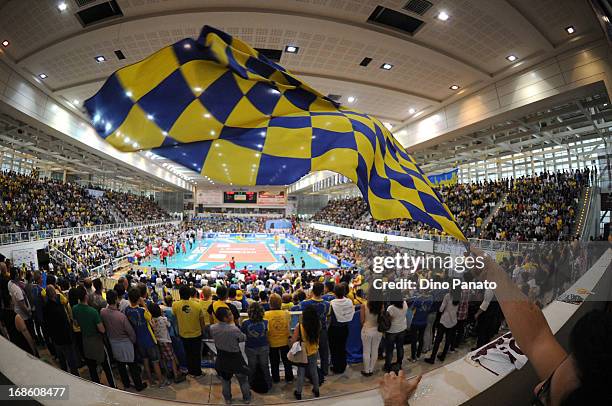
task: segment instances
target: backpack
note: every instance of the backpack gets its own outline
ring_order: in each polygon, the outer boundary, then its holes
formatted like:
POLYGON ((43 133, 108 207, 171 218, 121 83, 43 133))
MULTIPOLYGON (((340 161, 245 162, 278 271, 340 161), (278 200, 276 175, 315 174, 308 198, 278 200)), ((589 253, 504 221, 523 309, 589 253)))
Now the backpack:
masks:
POLYGON ((386 332, 390 329, 392 321, 391 316, 387 310, 383 310, 379 315, 377 319, 378 329, 378 331, 382 333, 386 332))

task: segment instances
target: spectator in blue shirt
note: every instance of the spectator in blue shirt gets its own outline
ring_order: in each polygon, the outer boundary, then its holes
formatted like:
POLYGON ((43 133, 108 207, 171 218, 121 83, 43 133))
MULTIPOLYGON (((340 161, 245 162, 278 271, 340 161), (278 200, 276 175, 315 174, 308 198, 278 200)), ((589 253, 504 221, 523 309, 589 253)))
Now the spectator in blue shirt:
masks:
MULTIPOLYGON (((327 375, 329 371, 329 349, 327 323, 327 319, 330 313, 330 302, 322 297, 324 286, 321 282, 314 282, 312 290, 312 298, 302 301, 300 310, 304 310, 307 306, 314 306, 320 319, 321 329, 319 336, 319 354, 321 361, 321 368, 324 375, 327 375)), ((336 295, 331 295, 333 300, 336 295)))
POLYGON ((268 332, 268 321, 264 319, 264 311, 262 306, 257 302, 253 302, 248 309, 248 314, 249 318, 242 323, 241 330, 246 336, 245 351, 248 359, 249 375, 249 381, 253 382, 255 376, 258 372, 258 369, 262 370, 266 384, 268 385, 268 389, 272 389, 272 382, 269 365, 269 344, 267 336, 268 332))
POLYGON ((411 361, 416 362, 420 357, 422 353, 424 341, 424 335, 428 321, 428 316, 432 309, 433 302, 431 296, 427 295, 422 295, 413 299, 410 308, 414 313, 412 317, 411 330, 412 341, 411 344, 411 361))
POLYGON ((128 294, 130 306, 125 309, 125 313, 133 328, 136 334, 136 347, 143 362, 146 376, 147 376, 151 385, 153 385, 151 370, 149 366, 150 361, 158 379, 160 388, 166 386, 166 381, 163 379, 160 367, 160 355, 155 336, 150 325, 152 317, 145 304, 145 300, 139 288, 130 288, 128 294))
POLYGON ((337 297, 334 295, 334 291, 335 285, 333 281, 326 281, 324 285, 324 294, 322 295, 322 299, 328 302, 329 302, 337 297))

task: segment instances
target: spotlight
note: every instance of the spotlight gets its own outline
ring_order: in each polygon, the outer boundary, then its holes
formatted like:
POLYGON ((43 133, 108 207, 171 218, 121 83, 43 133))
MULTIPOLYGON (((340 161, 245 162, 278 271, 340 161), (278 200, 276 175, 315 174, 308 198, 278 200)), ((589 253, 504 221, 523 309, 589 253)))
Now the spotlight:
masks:
POLYGON ((294 54, 298 53, 299 49, 299 47, 291 45, 287 45, 285 48, 285 52, 289 53, 293 53, 294 54))
POLYGON ((576 31, 574 26, 567 26, 565 29, 566 33, 570 35, 575 33, 575 31, 576 31))
POLYGON ((384 63, 379 67, 385 70, 391 70, 393 67, 393 65, 388 63, 384 63))
POLYGON ((2 40, 2 46, 4 47, 8 47, 10 43, 8 40, 4 40, 3 42, 2 40))
POLYGON ((450 86, 449 89, 453 90, 457 90, 461 88, 459 87, 461 86, 454 84, 450 86))
POLYGON ((437 16, 437 20, 438 19, 442 21, 447 21, 449 19, 449 15, 445 11, 441 11, 437 16))
POLYGON ((518 59, 516 55, 510 54, 512 55, 508 55, 506 58, 508 61, 513 62, 517 60, 518 59))
POLYGON ((65 11, 67 8, 67 4, 65 2, 61 2, 57 5, 57 9, 61 12, 65 11))
POLYGON ((38 76, 42 79, 44 80, 45 79, 48 77, 45 73, 40 73, 38 76))
POLYGON ((97 55, 99 56, 95 56, 95 59, 97 63, 101 63, 106 61, 106 58, 102 55, 97 55))

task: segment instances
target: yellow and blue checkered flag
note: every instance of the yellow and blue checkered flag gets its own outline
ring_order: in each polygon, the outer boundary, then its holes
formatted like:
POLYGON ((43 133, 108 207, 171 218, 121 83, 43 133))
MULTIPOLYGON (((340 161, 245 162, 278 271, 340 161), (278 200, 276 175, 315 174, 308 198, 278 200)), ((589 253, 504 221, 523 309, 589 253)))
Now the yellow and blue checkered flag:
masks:
POLYGON ((406 218, 421 222, 460 239, 465 239, 448 208, 413 159, 378 119, 340 105, 321 94, 240 40, 206 25, 197 41, 187 38, 162 49, 140 62, 122 68, 109 77, 97 94, 85 102, 85 106, 99 135, 121 151, 148 150, 201 173, 218 182, 237 185, 289 185, 311 171, 330 170, 348 177, 359 187, 374 219, 406 218))

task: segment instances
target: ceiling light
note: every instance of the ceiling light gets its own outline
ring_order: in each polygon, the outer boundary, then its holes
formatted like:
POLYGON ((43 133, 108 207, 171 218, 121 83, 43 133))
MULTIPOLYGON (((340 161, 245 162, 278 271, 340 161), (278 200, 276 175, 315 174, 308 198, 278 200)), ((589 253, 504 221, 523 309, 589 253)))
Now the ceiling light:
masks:
POLYGON ((42 79, 46 79, 48 76, 44 73, 40 73, 38 76, 42 79))
POLYGON ((184 49, 191 49, 191 45, 190 43, 186 43, 183 45, 184 49))
POLYGON ((287 45, 285 48, 285 52, 290 53, 294 53, 294 54, 298 53, 299 47, 291 45, 287 45))
POLYGON ((440 11, 436 17, 438 19, 442 21, 447 21, 449 18, 449 14, 444 11, 440 11))
POLYGON ((351 104, 355 102, 356 98, 353 96, 349 96, 347 99, 348 103, 352 103, 351 104))
POLYGON ((391 70, 393 67, 393 65, 388 63, 384 63, 379 67, 385 70, 391 70))
POLYGON ((392 130, 393 126, 391 123, 387 122, 383 122, 383 125, 390 131, 392 130))
POLYGON ((4 47, 8 47, 10 43, 8 40, 6 40, 2 41, 3 48, 4 47))
POLYGON ((506 58, 508 61, 513 62, 517 60, 518 59, 516 55, 510 54, 512 55, 508 55, 506 58))
POLYGON ((106 58, 102 55, 97 55, 99 56, 95 56, 95 59, 97 63, 101 63, 106 61, 106 58))
POLYGON ((133 95, 131 91, 126 91, 125 94, 127 97, 132 97, 132 95, 133 95))
POLYGON ((454 84, 450 86, 449 89, 453 90, 457 90, 461 88, 459 87, 461 86, 454 84))
POLYGON ((80 103, 81 102, 77 99, 74 99, 72 103, 75 105, 79 105, 80 103))
POLYGON ((57 9, 61 12, 65 11, 67 8, 67 4, 65 2, 61 2, 57 5, 57 9))
POLYGON ((409 114, 413 114, 417 111, 413 108, 411 108, 408 110, 409 114))
POLYGON ((576 31, 574 26, 567 26, 566 28, 565 26, 565 31, 570 35, 575 33, 575 31, 576 31))

